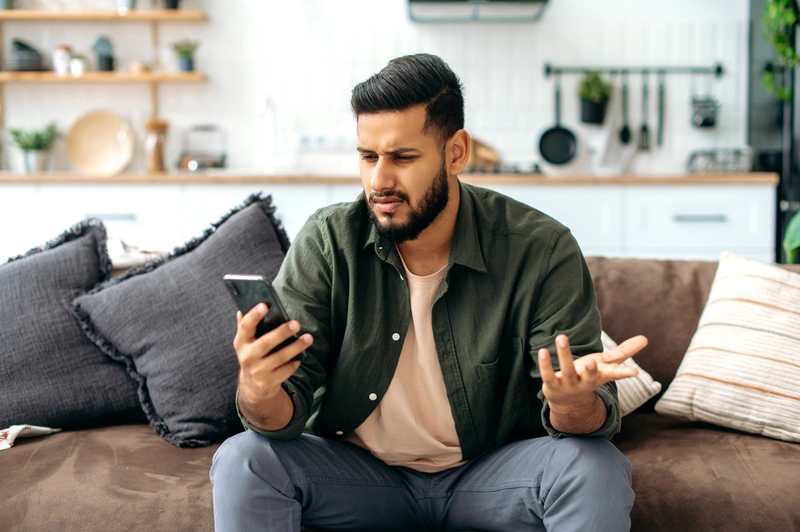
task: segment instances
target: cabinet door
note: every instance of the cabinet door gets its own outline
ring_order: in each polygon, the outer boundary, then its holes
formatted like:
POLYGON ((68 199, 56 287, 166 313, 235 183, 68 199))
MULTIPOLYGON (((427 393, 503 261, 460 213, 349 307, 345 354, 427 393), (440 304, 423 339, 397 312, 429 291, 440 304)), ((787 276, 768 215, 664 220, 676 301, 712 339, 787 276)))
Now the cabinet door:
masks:
POLYGON ((183 199, 180 185, 121 185, 47 184, 41 186, 40 203, 47 214, 45 226, 48 231, 56 233, 85 218, 92 217, 101 219, 106 227, 109 237, 118 237, 127 243, 146 250, 169 251, 183 243, 183 199))
POLYGON ((62 230, 48 230, 46 222, 46 210, 42 208, 38 198, 38 185, 28 184, 5 184, 0 187, 0 225, 3 229, 0 239, 0 265, 8 258, 22 254, 33 248, 38 247, 58 236, 62 230))
POLYGON ((232 209, 243 204, 249 195, 257 192, 272 196, 277 218, 283 223, 291 242, 309 217, 318 209, 330 203, 329 185, 293 184, 266 184, 261 185, 188 185, 186 197, 186 223, 187 239, 198 235, 232 209))
POLYGON ((675 258, 705 260, 718 260, 720 253, 726 250, 759 258, 772 257, 775 236, 776 194, 774 187, 753 185, 712 186, 630 186, 627 191, 627 253, 636 256, 659 258, 675 258))
POLYGON ((622 250, 622 196, 620 187, 612 186, 506 185, 483 185, 531 206, 554 218, 569 228, 585 255, 619 255, 622 250))

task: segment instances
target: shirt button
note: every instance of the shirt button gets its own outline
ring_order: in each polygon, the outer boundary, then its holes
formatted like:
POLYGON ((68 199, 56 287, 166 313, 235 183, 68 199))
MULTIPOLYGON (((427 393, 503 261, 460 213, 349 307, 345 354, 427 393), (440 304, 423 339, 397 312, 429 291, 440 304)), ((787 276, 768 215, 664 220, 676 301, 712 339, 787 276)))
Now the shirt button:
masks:
POLYGON ((372 393, 368 396, 371 401, 375 401, 377 398, 377 394, 373 393, 372 393))
POLYGON ((399 333, 394 333, 392 334, 392 338, 394 341, 398 341, 400 338, 400 337, 399 333))
POLYGON ((335 434, 339 436, 343 435, 343 431, 336 431, 335 434))

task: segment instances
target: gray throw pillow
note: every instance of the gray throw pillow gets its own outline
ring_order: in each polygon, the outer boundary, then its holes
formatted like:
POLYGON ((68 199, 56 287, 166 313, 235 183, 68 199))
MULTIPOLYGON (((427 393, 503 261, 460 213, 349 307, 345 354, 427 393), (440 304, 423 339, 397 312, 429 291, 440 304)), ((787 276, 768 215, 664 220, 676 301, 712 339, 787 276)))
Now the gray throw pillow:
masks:
POLYGON ((137 382, 140 403, 151 425, 164 440, 181 447, 197 447, 207 445, 242 430, 235 406, 238 364, 232 342, 236 329, 236 307, 221 278, 227 273, 260 274, 272 280, 277 274, 289 244, 285 231, 275 219, 270 197, 254 195, 240 209, 234 210, 202 235, 165 257, 156 259, 100 286, 73 301, 73 307, 88 336, 112 359, 125 363, 131 375, 137 382))
POLYGON ((15 424, 31 424, 67 428, 138 413, 141 418, 136 392, 136 383, 128 375, 123 365, 108 358, 87 338, 70 310, 70 302, 76 294, 89 290, 110 276, 111 264, 106 251, 106 230, 99 220, 90 219, 76 225, 42 248, 37 248, 0 266, 0 429, 15 424))

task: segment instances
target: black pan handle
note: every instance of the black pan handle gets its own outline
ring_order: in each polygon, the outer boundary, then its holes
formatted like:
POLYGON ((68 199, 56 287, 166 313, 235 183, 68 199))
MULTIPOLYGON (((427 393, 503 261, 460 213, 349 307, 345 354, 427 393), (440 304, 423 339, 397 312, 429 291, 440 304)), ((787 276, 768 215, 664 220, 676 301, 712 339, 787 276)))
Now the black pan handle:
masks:
POLYGON ((560 74, 556 74, 555 78, 555 127, 560 127, 560 117, 561 93, 560 78, 560 74))

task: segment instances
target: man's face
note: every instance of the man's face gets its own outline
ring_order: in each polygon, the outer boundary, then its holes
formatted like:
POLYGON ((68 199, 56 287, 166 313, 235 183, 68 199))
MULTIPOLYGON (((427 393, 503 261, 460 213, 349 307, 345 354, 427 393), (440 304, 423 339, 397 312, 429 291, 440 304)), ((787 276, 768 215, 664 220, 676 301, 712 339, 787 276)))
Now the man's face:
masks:
POLYGON ((423 133, 426 114, 423 106, 417 106, 401 112, 386 112, 360 115, 358 119, 358 150, 360 154, 360 172, 371 219, 380 235, 387 240, 397 243, 416 239, 436 218, 446 206, 449 198, 449 180, 442 147, 434 136, 423 133))

